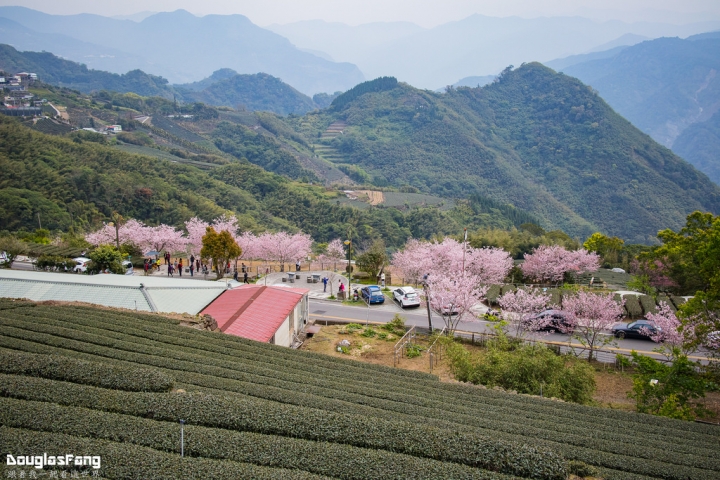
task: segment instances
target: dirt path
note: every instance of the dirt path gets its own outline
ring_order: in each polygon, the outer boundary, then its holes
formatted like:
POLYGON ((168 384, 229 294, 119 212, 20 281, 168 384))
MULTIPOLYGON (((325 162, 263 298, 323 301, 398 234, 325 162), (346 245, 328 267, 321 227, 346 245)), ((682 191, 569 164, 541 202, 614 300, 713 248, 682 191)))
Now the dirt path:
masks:
POLYGON ((367 195, 368 199, 368 203, 371 205, 377 205, 382 204, 385 200, 383 192, 379 191, 365 190, 360 190, 356 193, 367 195))

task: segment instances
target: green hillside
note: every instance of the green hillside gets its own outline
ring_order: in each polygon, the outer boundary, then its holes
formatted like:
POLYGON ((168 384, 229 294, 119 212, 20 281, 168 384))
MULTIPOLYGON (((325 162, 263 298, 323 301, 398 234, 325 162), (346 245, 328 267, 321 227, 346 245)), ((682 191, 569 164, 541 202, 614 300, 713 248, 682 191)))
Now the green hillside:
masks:
POLYGON ((106 90, 121 92, 132 92, 139 95, 172 98, 173 90, 168 84, 167 80, 161 77, 147 74, 139 70, 134 70, 122 75, 101 71, 88 69, 85 65, 58 57, 49 52, 19 52, 10 45, 0 44, 0 70, 10 73, 25 72, 37 73, 39 77, 43 82, 88 93, 93 91, 106 90))
POLYGON ((278 78, 262 73, 251 75, 237 75, 214 82, 199 92, 194 92, 178 89, 181 94, 183 100, 199 102, 211 105, 246 109, 252 111, 268 111, 284 115, 291 114, 303 114, 316 108, 312 99, 284 83, 278 78))
MULTIPOLYGON (((73 134, 68 138, 46 135, 27 128, 14 120, 0 116, 0 222, 0 230, 36 229, 39 214, 44 228, 66 230, 72 226, 83 229, 95 228, 115 212, 153 224, 166 223, 178 226, 195 215, 210 221, 226 212, 238 215, 240 228, 258 232, 267 229, 303 230, 321 243, 350 234, 361 242, 382 237, 390 248, 400 248, 411 234, 425 239, 437 234, 460 234, 463 225, 509 228, 534 219, 523 212, 477 198, 446 210, 436 206, 418 207, 407 210, 372 207, 363 211, 338 204, 341 192, 320 186, 310 186, 264 170, 242 159, 224 158, 225 164, 202 163, 203 171, 195 167, 199 162, 180 163, 181 157, 174 157, 159 149, 157 156, 135 155, 112 146, 86 140, 87 136, 73 134)), ((120 147, 148 153, 152 148, 120 147)), ((192 158, 219 158, 209 155, 199 155, 192 158)))
POLYGON ((128 478, 131 473, 148 478, 221 478, 454 478, 499 479, 511 478, 566 479, 570 470, 609 479, 715 479, 720 471, 716 453, 720 432, 713 426, 572 404, 439 381, 430 375, 323 356, 180 326, 178 321, 155 316, 95 309, 3 300, 0 304, 0 435, 2 451, 42 451, 54 455, 60 437, 64 448, 102 456, 101 477, 128 478), (184 419, 185 459, 179 459, 179 419, 184 419))
POLYGON ((713 115, 710 119, 703 122, 694 123, 682 132, 672 145, 675 152, 708 176, 711 180, 720 186, 720 112, 713 115))
POLYGON ((343 162, 361 168, 375 185, 414 186, 423 192, 445 197, 460 197, 475 193, 521 208, 538 217, 546 228, 559 228, 574 236, 585 237, 597 230, 638 243, 652 242, 658 230, 668 226, 679 228, 687 214, 695 210, 720 211, 720 189, 690 165, 656 143, 614 112, 598 95, 577 80, 558 74, 538 64, 527 64, 515 70, 506 70, 498 81, 482 88, 458 88, 439 94, 415 89, 405 84, 390 85, 384 80, 383 89, 367 86, 367 91, 344 102, 349 92, 337 98, 330 110, 289 119, 307 137, 319 137, 343 162), (342 122, 346 125, 341 135, 325 138, 321 134, 332 122, 342 122))

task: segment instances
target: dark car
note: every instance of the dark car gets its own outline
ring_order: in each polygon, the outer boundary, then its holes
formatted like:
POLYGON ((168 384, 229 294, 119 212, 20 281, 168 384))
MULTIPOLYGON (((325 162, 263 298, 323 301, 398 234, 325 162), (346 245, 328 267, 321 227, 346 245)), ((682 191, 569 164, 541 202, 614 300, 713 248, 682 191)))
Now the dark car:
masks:
POLYGON ((366 286, 361 289, 361 295, 364 301, 370 304, 379 303, 384 303, 385 299, 384 295, 379 287, 374 285, 369 285, 371 286, 366 286))
POLYGON ((655 334, 662 329, 649 320, 642 319, 629 323, 620 323, 613 326, 612 331, 613 335, 618 338, 628 338, 651 339, 650 336, 655 334))
POLYGON ((531 322, 534 323, 538 320, 543 319, 547 319, 548 323, 543 327, 538 330, 544 331, 553 331, 563 333, 572 333, 574 329, 574 326, 567 313, 560 310, 549 309, 539 313, 531 317, 531 322))

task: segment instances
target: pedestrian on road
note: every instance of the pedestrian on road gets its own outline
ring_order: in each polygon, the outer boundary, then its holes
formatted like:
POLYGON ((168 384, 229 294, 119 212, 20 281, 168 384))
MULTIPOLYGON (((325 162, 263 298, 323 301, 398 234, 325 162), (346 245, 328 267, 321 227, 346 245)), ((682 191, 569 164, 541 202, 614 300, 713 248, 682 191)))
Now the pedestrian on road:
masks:
POLYGON ((238 281, 238 272, 236 269, 234 272, 233 279, 236 281, 238 281))
POLYGON ((168 267, 168 276, 173 276, 173 268, 174 268, 172 264, 169 264, 168 267))
POLYGON ((325 275, 322 280, 323 286, 323 292, 326 292, 328 281, 329 280, 325 275))
POLYGON ((200 272, 200 260, 198 259, 196 259, 196 271, 200 272))
POLYGON ((191 254, 190 261, 190 265, 193 265, 195 263, 195 259, 194 255, 191 254))
POLYGON ((179 260, 178 267, 179 276, 182 276, 183 267, 182 258, 179 260))
POLYGON ((247 268, 245 264, 243 262, 241 265, 241 270, 244 274, 245 273, 247 272, 247 268))
POLYGON ((248 274, 246 270, 243 275, 243 281, 245 284, 249 284, 248 278, 248 274))
POLYGON ((191 262, 189 268, 190 274, 192 278, 193 276, 194 268, 194 264, 195 263, 191 262))

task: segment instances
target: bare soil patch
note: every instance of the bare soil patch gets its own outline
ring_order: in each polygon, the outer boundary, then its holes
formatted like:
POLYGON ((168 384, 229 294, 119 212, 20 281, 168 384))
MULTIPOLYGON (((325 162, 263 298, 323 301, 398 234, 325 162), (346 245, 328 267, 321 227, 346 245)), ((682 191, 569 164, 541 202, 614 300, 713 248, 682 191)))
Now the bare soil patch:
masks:
POLYGON ((367 196, 367 202, 371 205, 377 205, 382 204, 385 200, 384 193, 380 191, 364 190, 355 191, 357 192, 359 200, 363 196, 367 196))

